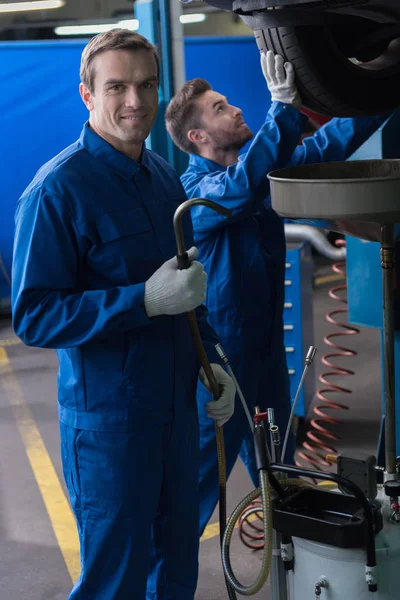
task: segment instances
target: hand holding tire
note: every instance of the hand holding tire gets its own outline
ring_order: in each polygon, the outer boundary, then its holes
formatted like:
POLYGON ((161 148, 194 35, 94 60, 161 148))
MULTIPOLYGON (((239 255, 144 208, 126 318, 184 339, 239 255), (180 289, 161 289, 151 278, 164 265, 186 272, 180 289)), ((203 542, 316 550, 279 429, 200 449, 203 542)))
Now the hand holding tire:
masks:
POLYGON ((283 56, 275 55, 271 50, 266 53, 261 53, 261 67, 269 89, 272 101, 278 101, 292 106, 299 109, 302 103, 299 93, 295 84, 295 75, 293 65, 289 62, 284 62, 283 56))

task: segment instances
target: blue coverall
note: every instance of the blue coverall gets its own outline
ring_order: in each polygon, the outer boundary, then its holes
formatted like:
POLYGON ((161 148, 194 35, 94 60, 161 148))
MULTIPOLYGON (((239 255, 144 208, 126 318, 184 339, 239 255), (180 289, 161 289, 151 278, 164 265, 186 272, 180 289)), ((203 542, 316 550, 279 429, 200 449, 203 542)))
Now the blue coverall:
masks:
MULTIPOLYGON (((59 364, 59 413, 63 470, 80 534, 82 573, 70 596, 70 600, 118 600, 145 599, 151 540, 157 540, 158 574, 153 576, 147 598, 193 600, 198 572, 198 432, 196 390, 199 366, 185 315, 148 318, 144 308, 144 282, 168 259, 177 254, 173 228, 173 210, 187 198, 177 174, 162 158, 144 148, 140 164, 114 149, 85 124, 79 140, 41 168, 17 205, 12 294, 14 331, 29 345, 57 349, 59 364)), ((210 360, 215 360, 215 335, 206 320, 206 308, 196 310, 202 335, 210 360)), ((187 247, 193 244, 190 216, 183 219, 187 247)))
MULTIPOLYGON (((272 170, 286 166, 347 159, 389 115, 370 118, 333 119, 311 137, 304 140, 302 146, 297 146, 300 135, 299 127, 305 118, 293 108, 274 101, 269 111, 265 123, 254 138, 248 151, 233 165, 226 168, 212 161, 195 154, 191 154, 188 168, 181 178, 188 197, 204 197, 232 210, 233 217, 227 220, 203 206, 194 207, 192 214, 195 242, 199 250, 199 258, 209 276, 206 303, 209 313, 209 321, 217 333, 227 354, 252 414, 255 406, 275 408, 275 420, 284 436, 290 412, 289 382, 284 344, 283 322, 285 256, 286 250, 283 220, 271 208, 267 175, 272 170), (286 121, 286 130, 280 129, 281 136, 275 124, 286 121)), ((208 390, 199 382, 197 396, 200 421, 200 533, 201 535, 214 510, 218 499, 216 445, 214 429, 204 411, 204 404, 209 398, 208 390)), ((234 415, 224 427, 228 476, 238 456, 242 459, 255 486, 258 482, 252 434, 240 402, 237 398, 234 415)), ((286 451, 286 462, 291 462, 295 447, 292 435, 286 451)))

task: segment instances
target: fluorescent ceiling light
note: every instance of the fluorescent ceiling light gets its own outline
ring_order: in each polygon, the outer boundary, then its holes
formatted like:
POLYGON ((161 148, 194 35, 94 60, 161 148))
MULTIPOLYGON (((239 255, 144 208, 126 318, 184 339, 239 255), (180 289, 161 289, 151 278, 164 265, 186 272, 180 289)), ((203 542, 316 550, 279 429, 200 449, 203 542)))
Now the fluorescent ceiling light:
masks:
POLYGON ((187 24, 203 22, 206 18, 206 15, 203 13, 192 13, 194 14, 190 14, 182 15, 180 17, 180 22, 183 24, 187 24))
POLYGON ((60 8, 65 5, 65 0, 36 0, 32 1, 7 3, 0 3, 0 13, 22 12, 36 10, 42 10, 55 9, 60 8))
MULTIPOLYGON (((127 19, 112 23, 107 23, 79 24, 59 26, 54 29, 55 34, 61 36, 86 35, 94 35, 105 32, 118 27, 128 29, 135 31, 139 29, 139 21, 136 19, 127 19)), ((206 18, 206 15, 202 13, 194 13, 196 14, 181 15, 180 18, 181 23, 186 24, 203 22, 206 18)))
POLYGON ((140 23, 135 19, 131 19, 129 20, 124 20, 114 23, 93 24, 79 25, 69 25, 56 27, 54 30, 56 34, 61 36, 80 35, 93 35, 111 30, 119 27, 129 29, 134 31, 138 29, 140 23))
POLYGON ((78 35, 90 35, 94 34, 103 33, 112 29, 116 27, 116 24, 94 24, 90 25, 82 25, 60 26, 55 28, 54 30, 56 34, 61 36, 78 35))
POLYGON ((123 28, 129 29, 135 31, 139 28, 139 21, 136 19, 128 19, 124 20, 118 21, 117 26, 123 28))

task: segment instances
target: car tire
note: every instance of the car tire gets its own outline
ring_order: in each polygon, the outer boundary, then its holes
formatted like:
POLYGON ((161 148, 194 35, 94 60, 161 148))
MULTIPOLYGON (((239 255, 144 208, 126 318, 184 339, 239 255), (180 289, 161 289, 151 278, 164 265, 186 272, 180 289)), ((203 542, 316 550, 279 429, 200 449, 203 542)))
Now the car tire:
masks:
POLYGON ((373 70, 355 64, 342 54, 338 48, 331 30, 322 27, 310 26, 286 27, 254 31, 259 50, 263 52, 270 50, 281 55, 293 64, 296 72, 296 81, 304 106, 320 114, 331 116, 344 116, 371 115, 391 110, 400 105, 400 60, 381 69, 373 70))

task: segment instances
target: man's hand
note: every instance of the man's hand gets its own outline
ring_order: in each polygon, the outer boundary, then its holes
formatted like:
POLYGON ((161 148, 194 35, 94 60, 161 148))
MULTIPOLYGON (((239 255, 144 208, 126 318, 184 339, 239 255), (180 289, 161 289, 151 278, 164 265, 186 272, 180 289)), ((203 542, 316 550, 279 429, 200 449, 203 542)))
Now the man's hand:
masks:
POLYGON ((206 285, 207 275, 203 269, 203 265, 195 260, 198 254, 197 248, 193 247, 188 252, 189 261, 193 261, 188 269, 180 270, 179 271, 176 256, 163 264, 149 279, 145 285, 145 290, 144 301, 146 312, 149 317, 165 314, 166 315, 176 315, 193 310, 202 304, 206 297, 206 285))
MULTIPOLYGON (((208 417, 215 420, 219 426, 223 426, 230 418, 234 412, 235 398, 236 390, 232 379, 223 369, 219 364, 212 363, 211 365, 214 375, 221 390, 221 395, 219 399, 211 401, 205 405, 208 417)), ((199 377, 201 381, 211 393, 211 389, 203 368, 200 368, 199 377)))
POLYGON ((266 53, 261 53, 261 67, 269 89, 271 94, 272 101, 279 101, 285 104, 288 104, 296 108, 300 108, 302 102, 299 93, 295 84, 295 74, 293 66, 290 62, 284 62, 282 55, 275 55, 271 50, 266 53))

